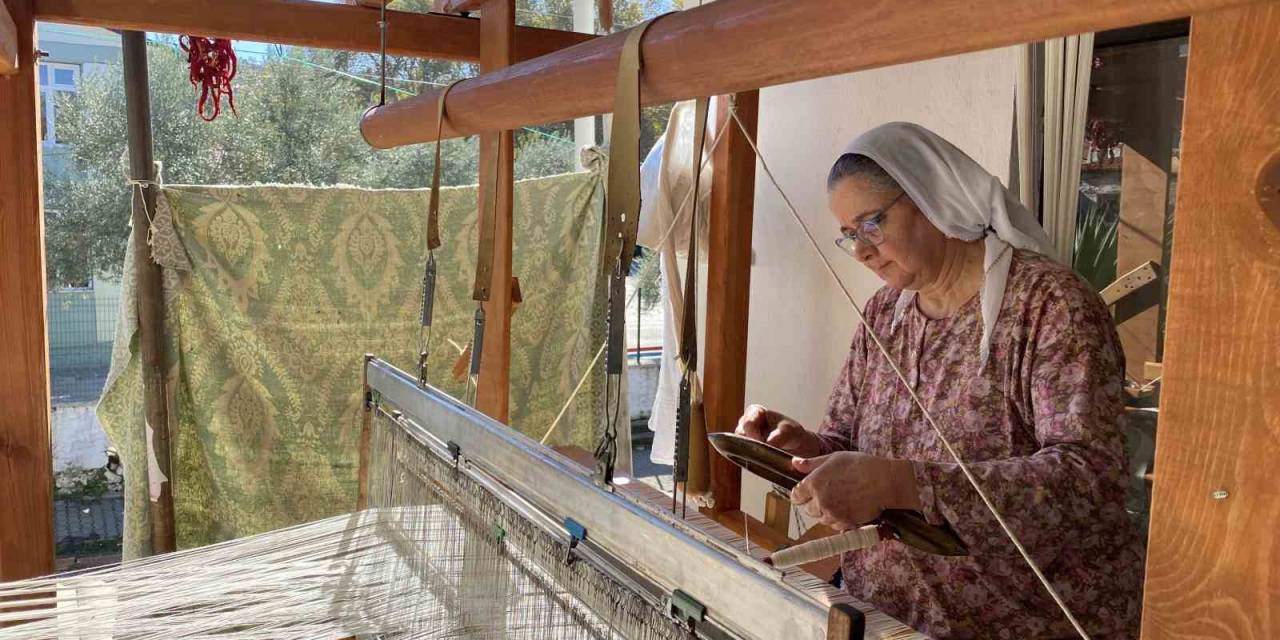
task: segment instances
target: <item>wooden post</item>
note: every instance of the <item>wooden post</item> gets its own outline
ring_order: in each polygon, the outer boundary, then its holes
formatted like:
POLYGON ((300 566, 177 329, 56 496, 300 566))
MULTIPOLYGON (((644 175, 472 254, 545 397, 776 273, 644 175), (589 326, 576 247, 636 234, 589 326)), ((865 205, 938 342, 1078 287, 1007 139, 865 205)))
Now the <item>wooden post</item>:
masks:
MULTIPOLYGON (((1165 219, 1167 214, 1168 174, 1155 163, 1128 145, 1123 145, 1121 176, 1120 217, 1117 244, 1117 274, 1125 274, 1149 262, 1160 263, 1162 259, 1165 219)), ((1157 360, 1159 307, 1158 303, 1138 313, 1117 327, 1126 361, 1126 370, 1129 377, 1144 383, 1148 381, 1144 376, 1145 362, 1157 360)))
POLYGON ((131 219, 139 329, 139 346, 143 376, 143 392, 148 444, 156 466, 150 472, 159 474, 160 478, 151 478, 152 486, 159 482, 159 493, 151 495, 152 553, 167 553, 176 549, 171 464, 170 418, 167 403, 166 376, 168 369, 165 362, 163 342, 164 309, 160 266, 152 259, 149 242, 150 212, 155 211, 157 189, 151 182, 154 178, 151 119, 145 32, 125 31, 121 33, 130 173, 131 179, 145 183, 132 188, 132 215, 131 219))
POLYGON ((787 497, 771 489, 765 496, 764 524, 776 533, 784 537, 789 535, 791 520, 791 503, 787 497))
POLYGON ((17 72, 19 58, 18 54, 17 27, 5 4, 0 2, 0 75, 11 75, 17 72))
POLYGON ((2 0, 15 25, 18 73, 0 78, 0 298, 5 308, 0 317, 0 427, 0 582, 52 573, 54 564, 48 361, 47 356, 44 247, 37 82, 34 55, 34 25, 31 0, 2 0))
POLYGON ((1180 180, 1177 193, 1154 496, 1149 545, 1142 636, 1146 640, 1205 638, 1280 638, 1280 605, 1276 583, 1280 557, 1275 528, 1280 521, 1280 498, 1273 469, 1280 450, 1280 217, 1268 218, 1268 204, 1280 194, 1280 164, 1280 76, 1274 67, 1280 40, 1280 4, 1268 3, 1192 16, 1180 180))
MULTIPOLYGON (((713 155, 713 179, 708 232, 709 236, 707 277, 706 326, 703 362, 704 380, 704 409, 708 433, 733 430, 745 406, 745 380, 756 156, 737 123, 730 123, 713 155)), ((737 466, 717 454, 711 457, 711 485, 715 511, 734 511, 740 509, 741 473, 737 466)), ((729 117, 730 101, 750 136, 756 136, 759 91, 749 91, 717 99, 717 126, 729 117)))
MULTIPOLYGON (((486 326, 476 400, 476 408, 501 422, 508 422, 509 416, 510 339, 512 303, 512 259, 513 133, 509 131, 493 131, 480 134, 480 184, 491 181, 495 155, 497 158, 497 208, 494 233, 494 258, 489 302, 485 303, 486 326)), ((506 67, 513 63, 515 0, 485 0, 481 14, 481 73, 490 73, 506 67)), ((485 204, 479 201, 480 211, 485 204)))

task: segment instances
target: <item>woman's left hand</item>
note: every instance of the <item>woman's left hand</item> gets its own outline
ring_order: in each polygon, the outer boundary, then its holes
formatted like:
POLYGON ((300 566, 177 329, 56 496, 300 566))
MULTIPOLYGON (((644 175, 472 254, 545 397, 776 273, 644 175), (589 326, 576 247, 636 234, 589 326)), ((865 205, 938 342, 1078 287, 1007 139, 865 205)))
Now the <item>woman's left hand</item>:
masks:
POLYGON ((840 531, 849 530, 876 519, 885 508, 918 510, 922 508, 913 468, 910 461, 885 458, 858 452, 845 451, 812 458, 793 458, 793 465, 798 471, 809 474, 791 492, 791 501, 808 515, 840 531))

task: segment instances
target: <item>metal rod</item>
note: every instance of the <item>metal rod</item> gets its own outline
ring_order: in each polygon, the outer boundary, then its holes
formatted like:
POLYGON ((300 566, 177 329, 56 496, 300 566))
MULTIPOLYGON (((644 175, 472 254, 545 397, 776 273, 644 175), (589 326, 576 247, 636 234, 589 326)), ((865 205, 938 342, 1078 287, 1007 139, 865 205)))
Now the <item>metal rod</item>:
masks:
POLYGON ((132 230, 140 354, 142 366, 145 420, 151 434, 148 443, 160 478, 151 478, 151 485, 160 489, 151 495, 151 553, 165 553, 176 550, 174 521, 170 434, 165 375, 167 371, 163 346, 164 314, 161 269, 153 259, 148 242, 151 214, 154 210, 158 189, 155 183, 146 39, 145 32, 123 31, 121 35, 130 177, 132 185, 132 230))

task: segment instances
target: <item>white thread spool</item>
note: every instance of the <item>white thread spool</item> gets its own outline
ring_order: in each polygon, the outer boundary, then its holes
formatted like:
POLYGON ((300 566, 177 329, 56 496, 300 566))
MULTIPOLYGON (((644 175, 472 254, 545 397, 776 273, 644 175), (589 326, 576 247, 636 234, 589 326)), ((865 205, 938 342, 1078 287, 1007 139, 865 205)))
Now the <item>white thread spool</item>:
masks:
POLYGON ((881 538, 880 527, 876 525, 865 525, 865 526, 838 534, 783 549, 772 554, 769 559, 773 566, 783 569, 843 554, 844 552, 868 548, 880 542, 881 538))

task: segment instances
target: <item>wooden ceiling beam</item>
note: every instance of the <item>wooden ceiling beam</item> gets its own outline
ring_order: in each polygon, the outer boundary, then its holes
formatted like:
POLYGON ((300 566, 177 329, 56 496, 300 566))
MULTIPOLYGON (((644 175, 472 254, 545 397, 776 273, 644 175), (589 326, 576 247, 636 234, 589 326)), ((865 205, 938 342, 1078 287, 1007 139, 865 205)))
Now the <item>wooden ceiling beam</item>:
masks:
MULTIPOLYGON (((332 4, 306 0, 218 0, 215 4, 204 0, 34 0, 36 20, 126 30, 197 35, 322 48, 370 52, 379 52, 379 10, 350 4, 332 4)), ((480 60, 480 20, 458 16, 388 11, 388 54, 473 62, 480 60)), ((518 26, 515 36, 515 59, 526 60, 593 39, 593 35, 518 26)))
MULTIPOLYGON (((644 66, 640 97, 645 105, 736 92, 809 79, 1068 35, 1170 19, 1222 8, 1250 4, 1248 0, 988 0, 901 0, 893 4, 868 0, 721 0, 662 17, 647 30, 642 47, 644 66)), ((619 32, 461 83, 449 93, 444 137, 456 137, 491 130, 560 121, 612 111, 618 55, 628 32, 619 32)), ((382 148, 435 140, 438 89, 368 112, 360 128, 371 145, 382 148)))

